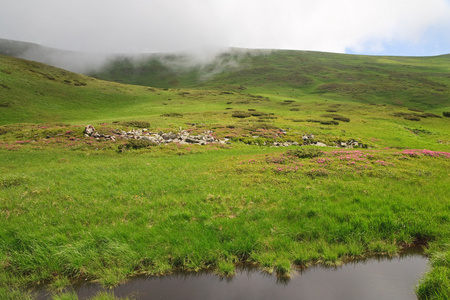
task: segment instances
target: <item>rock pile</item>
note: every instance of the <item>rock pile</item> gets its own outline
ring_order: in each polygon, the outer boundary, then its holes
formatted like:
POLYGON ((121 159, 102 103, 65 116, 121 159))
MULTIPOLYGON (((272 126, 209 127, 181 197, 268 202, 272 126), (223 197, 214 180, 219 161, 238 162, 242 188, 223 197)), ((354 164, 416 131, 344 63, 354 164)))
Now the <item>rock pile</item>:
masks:
MULTIPOLYGON (((118 131, 113 135, 99 134, 92 125, 87 125, 85 128, 85 137, 93 137, 97 139, 102 139, 114 141, 117 139, 138 139, 150 141, 158 145, 171 143, 186 144, 194 144, 203 145, 215 143, 224 144, 231 144, 228 138, 218 139, 214 136, 214 132, 209 130, 197 135, 191 135, 187 130, 181 130, 180 132, 176 133, 169 132, 169 133, 160 132, 156 133, 151 132, 147 129, 137 129, 126 132, 127 131, 118 131)), ((353 148, 356 147, 363 147, 365 146, 352 139, 346 142, 336 142, 330 145, 320 142, 314 140, 315 136, 312 134, 306 134, 302 136, 303 144, 296 142, 278 142, 268 143, 264 142, 263 146, 283 147, 309 145, 313 145, 323 147, 353 148)), ((258 138, 258 136, 254 136, 254 138, 258 138)))
POLYGON ((230 144, 229 139, 218 139, 214 137, 213 131, 205 131, 201 134, 195 135, 191 135, 188 131, 184 130, 177 133, 171 133, 173 132, 166 133, 162 132, 156 133, 151 132, 147 129, 139 129, 128 131, 120 131, 116 132, 116 135, 109 135, 99 134, 92 125, 87 125, 85 129, 85 137, 93 137, 97 139, 103 139, 115 141, 116 138, 125 139, 138 139, 150 141, 157 144, 177 143, 182 144, 195 144, 204 145, 213 143, 230 144))

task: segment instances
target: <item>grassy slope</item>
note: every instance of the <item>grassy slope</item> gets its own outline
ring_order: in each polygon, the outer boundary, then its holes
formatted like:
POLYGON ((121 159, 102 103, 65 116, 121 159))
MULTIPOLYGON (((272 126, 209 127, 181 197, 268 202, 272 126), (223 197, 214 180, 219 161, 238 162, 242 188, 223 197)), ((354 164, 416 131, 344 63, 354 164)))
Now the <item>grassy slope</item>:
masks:
MULTIPOLYGON (((308 96, 314 99, 325 97, 341 101, 351 101, 367 103, 380 103, 400 105, 430 110, 448 108, 450 95, 449 81, 450 55, 431 57, 384 57, 362 56, 300 51, 253 51, 235 50, 221 55, 207 66, 173 69, 166 62, 171 60, 166 58, 160 60, 154 59, 133 63, 129 60, 118 60, 108 65, 102 72, 92 74, 96 77, 125 83, 165 87, 220 87, 221 89, 245 87, 252 91, 282 94, 284 97, 295 96, 308 96), (209 72, 218 73, 214 76, 199 78, 209 72)), ((172 57, 173 64, 177 66, 177 57, 172 57)))
MULTIPOLYGON (((403 107, 364 104, 357 101, 337 101, 346 98, 337 94, 325 95, 298 90, 289 95, 282 87, 264 87, 262 73, 241 78, 248 90, 236 90, 240 81, 211 81, 208 89, 164 90, 105 82, 36 63, 0 56, 0 122, 0 151, 2 159, 0 182, 0 240, 0 283, 14 287, 29 282, 45 282, 57 289, 78 278, 100 279, 106 285, 114 284, 126 277, 142 273, 165 273, 175 268, 194 269, 212 267, 222 274, 233 273, 233 263, 244 260, 254 262, 281 275, 290 271, 291 265, 318 262, 333 264, 373 253, 395 253, 403 245, 419 241, 431 243, 432 252, 445 251, 436 257, 429 283, 420 293, 425 296, 440 286, 442 294, 448 292, 448 245, 449 241, 448 158, 401 154, 404 148, 423 148, 449 152, 449 118, 422 118, 417 122, 393 116, 393 112, 412 112, 403 107), (249 142, 257 141, 251 135, 260 135, 270 141, 277 130, 264 128, 290 128, 286 136, 277 139, 301 140, 302 133, 314 133, 319 141, 328 142, 354 138, 371 146, 372 150, 333 153, 329 148, 321 158, 294 158, 286 155, 287 149, 250 146, 235 142, 229 147, 170 146, 116 153, 118 143, 82 139, 82 124, 94 123, 100 131, 122 126, 110 122, 135 119, 150 121, 152 130, 177 130, 180 126, 200 131, 213 128, 217 134, 249 142), (330 119, 322 116, 330 108, 351 119, 332 126, 304 121, 307 119, 330 119), (277 119, 232 118, 230 113, 250 109, 270 113, 277 119), (182 117, 161 117, 161 113, 183 113, 182 117), (213 90, 219 83, 227 90, 213 90), (185 123, 199 124, 193 128, 185 123), (287 97, 295 102, 284 102, 287 97)), ((0 287, 0 296, 7 295, 6 288, 0 287)), ((447 105, 440 103, 436 113, 447 105)))

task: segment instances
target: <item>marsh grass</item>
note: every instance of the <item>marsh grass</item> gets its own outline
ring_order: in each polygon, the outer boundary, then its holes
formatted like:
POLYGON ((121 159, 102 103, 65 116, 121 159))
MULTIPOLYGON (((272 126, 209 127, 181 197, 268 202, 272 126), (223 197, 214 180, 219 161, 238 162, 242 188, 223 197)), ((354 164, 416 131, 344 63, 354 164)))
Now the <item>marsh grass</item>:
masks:
MULTIPOLYGON (((375 254, 394 255, 408 245, 427 244, 434 259, 431 270, 417 289, 418 297, 442 299, 448 291, 449 190, 448 181, 450 132, 448 118, 431 117, 448 109, 446 91, 425 93, 445 81, 444 58, 430 58, 429 82, 420 73, 422 61, 408 58, 355 58, 348 67, 337 66, 333 54, 322 70, 313 62, 323 54, 309 53, 312 57, 301 66, 305 71, 324 71, 322 80, 299 78, 290 89, 266 79, 286 78, 285 68, 245 69, 232 74, 223 73, 196 89, 181 90, 130 86, 102 81, 39 64, 0 56, 1 79, 4 86, 0 99, 9 101, 0 110, 0 299, 33 299, 26 289, 30 285, 42 284, 57 292, 69 284, 85 280, 95 280, 106 286, 113 286, 127 278, 139 275, 165 275, 177 270, 195 271, 211 269, 224 276, 234 275, 236 263, 248 262, 287 278, 294 267, 315 264, 338 265, 350 260, 375 254), (187 130, 193 135, 212 129, 216 137, 229 139, 232 144, 186 145, 171 144, 153 147, 135 147, 127 140, 109 141, 84 137, 83 127, 92 123, 98 131, 106 133, 144 126, 153 132, 187 130), (283 148, 267 147, 274 142, 303 142, 302 135, 311 135, 327 145, 354 140, 372 149, 351 149, 300 147, 283 148), (373 87, 369 77, 357 85, 336 81, 361 75, 361 60, 386 67, 373 87), (321 114, 333 107, 352 121, 335 126, 322 125, 321 114), (246 118, 237 118, 223 111, 231 104, 246 118), (428 112, 407 111, 392 99, 428 112), (420 122, 404 119, 404 113, 420 118, 420 122), (398 87, 406 82, 417 86, 403 90, 398 87), (134 151, 117 151, 127 145, 134 151), (295 105, 301 105, 301 111, 290 110, 295 105), (217 91, 218 85, 231 92, 217 91)), ((281 58, 287 62, 298 59, 298 54, 287 51, 264 57, 247 57, 247 62, 276 64, 281 58)), ((70 294, 55 297, 74 297, 70 294)))

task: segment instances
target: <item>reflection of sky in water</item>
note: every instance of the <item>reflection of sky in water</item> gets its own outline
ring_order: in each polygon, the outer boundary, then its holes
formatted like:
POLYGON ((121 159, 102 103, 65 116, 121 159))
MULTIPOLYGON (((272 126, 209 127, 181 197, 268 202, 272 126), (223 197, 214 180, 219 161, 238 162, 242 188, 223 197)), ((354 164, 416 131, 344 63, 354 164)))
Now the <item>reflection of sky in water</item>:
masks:
MULTIPOLYGON (((414 255, 402 258, 386 259, 372 259, 361 262, 347 264, 338 268, 312 267, 296 274, 292 278, 287 284, 278 282, 275 276, 260 273, 256 270, 241 270, 232 280, 222 279, 210 274, 172 276, 163 278, 139 278, 120 286, 114 290, 116 296, 130 296, 136 299, 218 299, 312 299, 316 300, 327 299, 340 299, 344 300, 361 299, 367 300, 392 299, 400 300, 415 299, 414 287, 427 268, 427 261, 423 256, 414 255)), ((99 290, 97 286, 86 286, 78 291, 81 300, 95 294, 99 290)))

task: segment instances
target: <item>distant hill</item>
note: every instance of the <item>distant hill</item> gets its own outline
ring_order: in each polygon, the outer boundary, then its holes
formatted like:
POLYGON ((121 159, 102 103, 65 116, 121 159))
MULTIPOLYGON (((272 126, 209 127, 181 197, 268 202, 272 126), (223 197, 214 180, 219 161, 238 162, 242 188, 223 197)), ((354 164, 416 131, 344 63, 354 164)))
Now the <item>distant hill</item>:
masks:
POLYGON ((99 79, 122 83, 163 88, 193 88, 247 91, 252 93, 267 94, 276 94, 295 97, 313 95, 334 100, 381 104, 391 104, 428 110, 440 108, 450 107, 450 54, 432 57, 395 57, 363 56, 305 51, 232 49, 218 54, 212 60, 180 54, 86 54, 48 48, 33 44, 0 39, 0 53, 43 62, 48 64, 83 73, 99 79))
POLYGON ((105 54, 86 53, 63 50, 51 48, 32 43, 23 42, 4 39, 0 39, 0 54, 39 62, 71 71, 85 74, 94 69, 96 69, 104 65, 111 55, 105 54))
POLYGON ((179 56, 153 57, 147 60, 135 61, 125 57, 110 61, 103 69, 89 74, 97 78, 125 83, 162 87, 197 88, 244 89, 254 92, 280 93, 289 96, 297 96, 313 94, 337 100, 400 105, 428 109, 450 106, 450 55, 431 57, 387 57, 363 56, 302 51, 279 51, 233 49, 219 55, 207 64, 199 65, 194 63, 190 65, 179 56))

